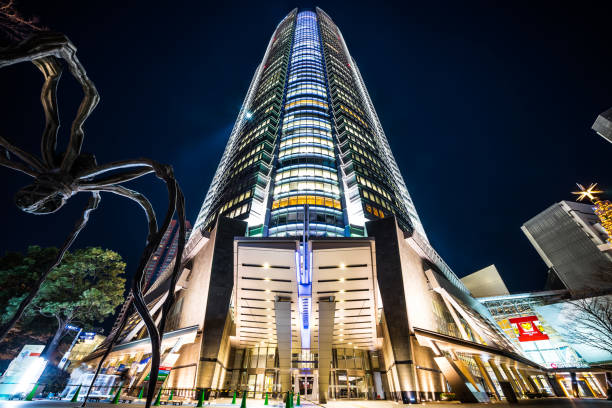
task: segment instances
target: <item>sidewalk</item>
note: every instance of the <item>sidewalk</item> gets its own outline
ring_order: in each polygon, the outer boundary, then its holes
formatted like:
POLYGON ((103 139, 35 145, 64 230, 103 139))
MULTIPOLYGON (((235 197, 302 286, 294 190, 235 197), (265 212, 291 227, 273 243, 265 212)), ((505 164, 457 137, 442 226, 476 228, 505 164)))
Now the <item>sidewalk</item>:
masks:
MULTIPOLYGON (((428 408, 455 408, 486 407, 494 407, 547 408, 612 408, 612 401, 597 399, 583 399, 549 398, 547 399, 523 400, 516 404, 499 403, 489 404, 463 404, 450 402, 446 403, 428 403, 419 405, 428 408)), ((81 403, 72 403, 64 401, 41 401, 0 401, 0 408, 47 408, 80 407, 81 403)), ((387 401, 373 401, 349 400, 347 401, 331 401, 323 406, 327 408, 399 408, 404 406, 398 403, 387 401)), ((269 405, 265 407, 263 399, 247 399, 247 408, 284 408, 284 403, 279 400, 270 400, 269 405)), ((86 407, 95 408, 105 408, 116 407, 120 408, 141 407, 145 405, 140 403, 112 405, 108 403, 88 403, 86 407)), ((239 408, 239 403, 232 405, 231 400, 223 398, 205 404, 206 407, 230 407, 239 408)), ((305 408, 319 408, 320 406, 303 400, 301 406, 305 408)), ((182 406, 192 406, 196 404, 186 404, 182 406)), ((169 408, 173 405, 165 405, 169 408)), ((406 404, 406 408, 411 406, 406 404)))

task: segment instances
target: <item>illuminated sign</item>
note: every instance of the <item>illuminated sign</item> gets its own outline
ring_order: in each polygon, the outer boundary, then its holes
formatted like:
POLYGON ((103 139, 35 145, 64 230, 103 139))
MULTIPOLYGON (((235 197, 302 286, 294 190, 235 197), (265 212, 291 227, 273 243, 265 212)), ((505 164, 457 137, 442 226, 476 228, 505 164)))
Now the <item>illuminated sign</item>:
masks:
MULTIPOLYGON (((159 369, 157 381, 163 382, 169 375, 171 371, 172 367, 170 367, 160 366, 159 369)), ((147 374, 144 381, 148 381, 150 377, 149 378, 149 374, 147 374)))
POLYGON ((538 316, 525 316, 527 317, 513 318, 509 319, 510 323, 515 325, 518 329, 518 340, 521 342, 525 342, 541 340, 547 340, 550 338, 539 329, 536 323, 538 320, 538 316))
POLYGON ((43 345, 25 345, 22 349, 17 357, 13 359, 0 379, 0 398, 8 398, 16 394, 28 392, 38 380, 46 366, 47 361, 40 356, 45 346, 43 345))

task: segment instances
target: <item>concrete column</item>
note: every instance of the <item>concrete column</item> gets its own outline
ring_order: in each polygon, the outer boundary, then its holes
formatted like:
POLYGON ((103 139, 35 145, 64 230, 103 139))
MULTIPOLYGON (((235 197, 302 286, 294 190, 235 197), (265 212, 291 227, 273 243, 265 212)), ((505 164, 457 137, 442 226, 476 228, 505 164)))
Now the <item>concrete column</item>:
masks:
POLYGON ((537 376, 533 376, 533 378, 530 377, 534 384, 539 393, 546 393, 546 391, 545 387, 542 383, 542 382, 537 376))
POLYGON ((539 393, 540 391, 538 386, 534 380, 525 370, 521 369, 519 371, 522 376, 534 393, 539 393))
POLYGON ((323 404, 327 403, 327 398, 329 387, 329 380, 332 355, 332 346, 334 322, 335 310, 335 303, 333 298, 321 298, 319 301, 319 323, 318 336, 319 334, 318 345, 319 349, 318 354, 318 394, 319 404, 323 404))
POLYGON ((578 387, 578 383, 576 373, 574 372, 570 372, 570 376, 572 391, 574 397, 579 398, 580 398, 578 387))
POLYGON ((471 341, 455 310, 448 300, 445 294, 440 294, 441 299, 442 298, 445 305, 451 316, 461 335, 464 340, 466 340, 471 341))
POLYGON ((531 386, 521 374, 514 366, 509 367, 509 368, 512 372, 517 380, 521 385, 525 393, 535 392, 535 391, 531 389, 531 386))
POLYGON ((463 364, 462 360, 453 360, 449 357, 445 356, 434 357, 434 359, 456 396, 461 402, 468 403, 489 402, 488 396, 484 393, 479 391, 478 388, 469 371, 463 364))
POLYGON ((283 298, 277 297, 275 300, 275 310, 276 330, 279 358, 279 366, 280 376, 281 392, 286 392, 291 391, 291 305, 291 300, 288 298, 283 298))
POLYGON ((500 363, 500 366, 504 372, 510 383, 513 387, 517 395, 521 396, 525 395, 524 394, 523 386, 520 383, 518 379, 515 380, 509 369, 506 365, 505 363, 500 363))
POLYGON ((487 386, 493 395, 495 395, 496 399, 500 400, 500 397, 496 388, 495 387, 493 382, 480 357, 481 356, 474 355, 473 357, 484 380, 487 386))
POLYGON ((564 387, 559 383, 559 379, 556 374, 550 374, 552 375, 547 375, 547 379, 556 397, 569 397, 569 394, 566 392, 564 387))
POLYGON ((243 359, 245 353, 245 349, 237 349, 235 350, 233 366, 232 377, 230 385, 231 390, 237 390, 238 388, 243 359))

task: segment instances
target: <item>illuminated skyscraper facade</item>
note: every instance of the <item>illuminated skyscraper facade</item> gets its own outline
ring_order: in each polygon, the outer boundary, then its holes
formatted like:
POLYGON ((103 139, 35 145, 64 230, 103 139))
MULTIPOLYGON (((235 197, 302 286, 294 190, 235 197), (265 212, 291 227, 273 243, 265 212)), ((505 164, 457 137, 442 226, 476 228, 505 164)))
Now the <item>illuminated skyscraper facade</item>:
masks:
POLYGON ((338 28, 324 11, 313 11, 291 12, 278 26, 257 69, 220 163, 195 224, 195 228, 210 229, 219 215, 248 221, 248 236, 276 237, 297 236, 356 237, 367 235, 364 222, 394 215, 403 231, 415 231, 426 241, 425 233, 392 153, 356 64, 349 52, 338 28))
MULTIPOLYGON (((492 318, 429 244, 360 74, 337 27, 323 10, 290 12, 277 26, 256 72, 185 249, 173 305, 169 312, 162 342, 162 366, 172 370, 157 391, 196 400, 195 388, 220 396, 232 396, 234 390, 246 390, 248 397, 284 399, 289 391, 323 403, 330 399, 391 399, 409 403, 437 399, 450 390, 464 403, 538 393, 543 368, 520 355, 492 318)), ((150 344, 144 324, 137 314, 131 315, 103 368, 112 376, 128 366, 132 395, 136 396, 147 378, 150 344)), ((148 289, 145 298, 154 320, 160 321, 165 289, 171 280, 172 261, 148 289)), ((101 348, 86 359, 92 368, 101 355, 101 348)))

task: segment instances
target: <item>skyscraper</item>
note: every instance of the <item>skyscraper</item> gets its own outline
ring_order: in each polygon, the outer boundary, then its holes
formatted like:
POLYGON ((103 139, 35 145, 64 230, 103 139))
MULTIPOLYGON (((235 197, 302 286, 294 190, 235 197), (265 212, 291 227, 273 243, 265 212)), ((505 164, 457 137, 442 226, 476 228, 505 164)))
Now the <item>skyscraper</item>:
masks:
MULTIPOLYGON (((145 290, 154 282, 161 272, 165 270, 175 257, 178 243, 178 229, 176 220, 171 220, 171 223, 163 236, 158 247, 145 267, 145 290)), ((191 231, 191 224, 187 219, 186 224, 186 235, 188 236, 191 231)))
POLYGON ((224 153, 194 227, 210 229, 219 215, 248 221, 248 236, 310 236, 345 237, 365 235, 364 226, 366 221, 395 215, 401 228, 406 231, 416 230, 426 241, 425 233, 356 64, 350 54, 340 31, 327 14, 320 10, 290 13, 278 26, 256 71, 224 153))
MULTIPOLYGON (((482 306, 429 244, 360 74, 338 28, 324 11, 292 11, 277 26, 254 76, 224 152, 185 249, 173 306, 169 312, 162 341, 164 382, 156 385, 159 389, 175 388, 178 395, 194 398, 193 387, 227 397, 227 390, 246 390, 249 397, 284 398, 290 390, 323 403, 332 398, 393 399, 408 403, 437 399, 451 388, 460 401, 473 402, 541 391, 542 367, 521 355, 482 306)), ((146 383, 150 343, 139 315, 131 315, 104 367, 108 376, 128 365, 132 394, 146 383)), ((172 268, 168 266, 149 288, 144 297, 155 320, 159 319, 172 268)), ((102 353, 100 349, 86 359, 93 365, 102 353)))

